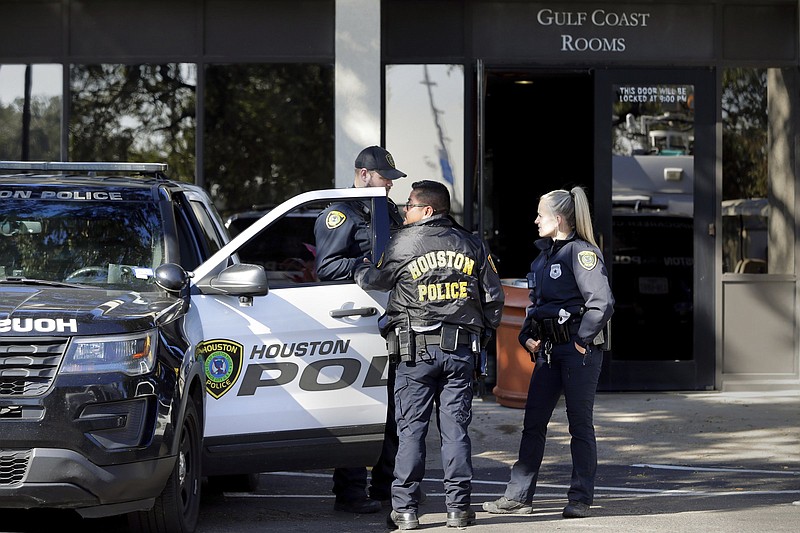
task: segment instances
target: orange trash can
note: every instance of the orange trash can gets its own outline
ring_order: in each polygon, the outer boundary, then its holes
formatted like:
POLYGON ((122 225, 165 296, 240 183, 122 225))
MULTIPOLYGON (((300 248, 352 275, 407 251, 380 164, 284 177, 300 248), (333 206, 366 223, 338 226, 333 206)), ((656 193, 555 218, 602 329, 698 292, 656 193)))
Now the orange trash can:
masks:
POLYGON ((505 297, 505 302, 500 325, 496 333, 496 385, 492 390, 499 404, 508 407, 524 409, 530 380, 534 369, 534 364, 531 360, 530 355, 518 342, 518 336, 524 320, 526 308, 530 302, 526 279, 502 279, 502 283, 505 297))

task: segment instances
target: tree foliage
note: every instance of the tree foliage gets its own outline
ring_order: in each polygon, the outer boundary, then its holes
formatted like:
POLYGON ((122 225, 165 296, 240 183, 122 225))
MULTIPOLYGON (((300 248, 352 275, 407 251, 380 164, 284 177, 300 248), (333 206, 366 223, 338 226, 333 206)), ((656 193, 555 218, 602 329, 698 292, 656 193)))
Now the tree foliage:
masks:
POLYGON ((171 177, 194 182, 195 120, 195 101, 196 85, 191 79, 191 71, 186 65, 174 64, 112 65, 73 65, 70 69, 71 98, 70 102, 69 149, 70 159, 76 161, 109 161, 168 162, 171 177))
POLYGON ((227 214, 251 208, 255 205, 274 205, 296 194, 309 190, 332 187, 334 183, 334 141, 333 66, 311 64, 244 65, 210 65, 206 72, 205 137, 205 183, 223 213, 227 214))
POLYGON ((767 196, 768 173, 767 115, 767 69, 731 68, 723 71, 722 111, 723 125, 723 199, 754 198, 763 198, 767 196))
MULTIPOLYGON (((275 204, 304 190, 333 186, 333 66, 295 64, 255 65, 216 65, 207 67, 205 83, 203 182, 223 214, 249 209, 255 204, 275 204)), ((149 64, 145 65, 78 65, 71 68, 70 155, 71 160, 104 161, 167 161, 172 177, 193 181, 196 124, 195 115, 196 83, 187 78, 187 66, 176 64, 149 64)))
MULTIPOLYGON (((61 97, 41 97, 33 96, 30 103, 30 129, 28 139, 28 159, 40 161, 59 160, 60 154, 61 97)), ((23 116, 24 98, 18 98, 8 105, 0 104, 0 159, 7 160, 21 160, 23 156, 23 116)))

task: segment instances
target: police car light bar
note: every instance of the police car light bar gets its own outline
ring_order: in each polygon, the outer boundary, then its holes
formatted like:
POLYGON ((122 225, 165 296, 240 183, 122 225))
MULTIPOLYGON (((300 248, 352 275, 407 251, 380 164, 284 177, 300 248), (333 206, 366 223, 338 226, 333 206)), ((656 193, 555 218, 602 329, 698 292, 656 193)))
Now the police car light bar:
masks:
POLYGON ((143 163, 121 162, 40 162, 18 161, 0 161, 0 170, 30 171, 35 170, 39 171, 104 172, 112 171, 115 172, 145 172, 150 173, 165 172, 169 166, 165 163, 143 163))

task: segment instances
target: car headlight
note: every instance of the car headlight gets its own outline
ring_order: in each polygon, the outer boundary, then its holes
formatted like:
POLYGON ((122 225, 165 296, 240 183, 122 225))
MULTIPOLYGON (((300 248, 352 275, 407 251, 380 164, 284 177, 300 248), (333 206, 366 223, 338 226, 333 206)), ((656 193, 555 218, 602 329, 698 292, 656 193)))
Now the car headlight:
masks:
POLYGON ((66 352, 61 372, 70 374, 120 372, 130 375, 141 375, 149 372, 154 368, 157 339, 156 330, 134 334, 94 337, 74 337, 66 352))

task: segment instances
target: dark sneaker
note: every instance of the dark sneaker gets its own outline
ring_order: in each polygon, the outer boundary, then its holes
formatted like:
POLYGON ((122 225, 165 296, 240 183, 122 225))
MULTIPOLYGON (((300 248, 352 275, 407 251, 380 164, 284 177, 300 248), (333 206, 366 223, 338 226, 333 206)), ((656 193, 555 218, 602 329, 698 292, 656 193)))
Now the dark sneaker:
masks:
POLYGON ((416 513, 410 512, 399 512, 392 510, 386 519, 387 527, 391 530, 399 529, 400 530, 409 530, 419 528, 419 521, 416 513))
POLYGON ((582 518, 589 517, 590 513, 589 511, 590 507, 588 504, 578 501, 574 500, 570 500, 568 504, 564 509, 562 515, 565 518, 582 518))
POLYGON ((447 527, 464 527, 476 524, 476 514, 472 509, 466 510, 448 511, 446 523, 447 527))
POLYGON ((508 499, 504 496, 495 501, 484 502, 482 508, 491 514, 528 514, 532 513, 532 507, 530 503, 524 503, 508 499))
POLYGON ((334 510, 339 511, 358 514, 368 514, 375 513, 381 510, 381 503, 364 497, 363 499, 357 500, 341 501, 337 500, 334 504, 334 510))

